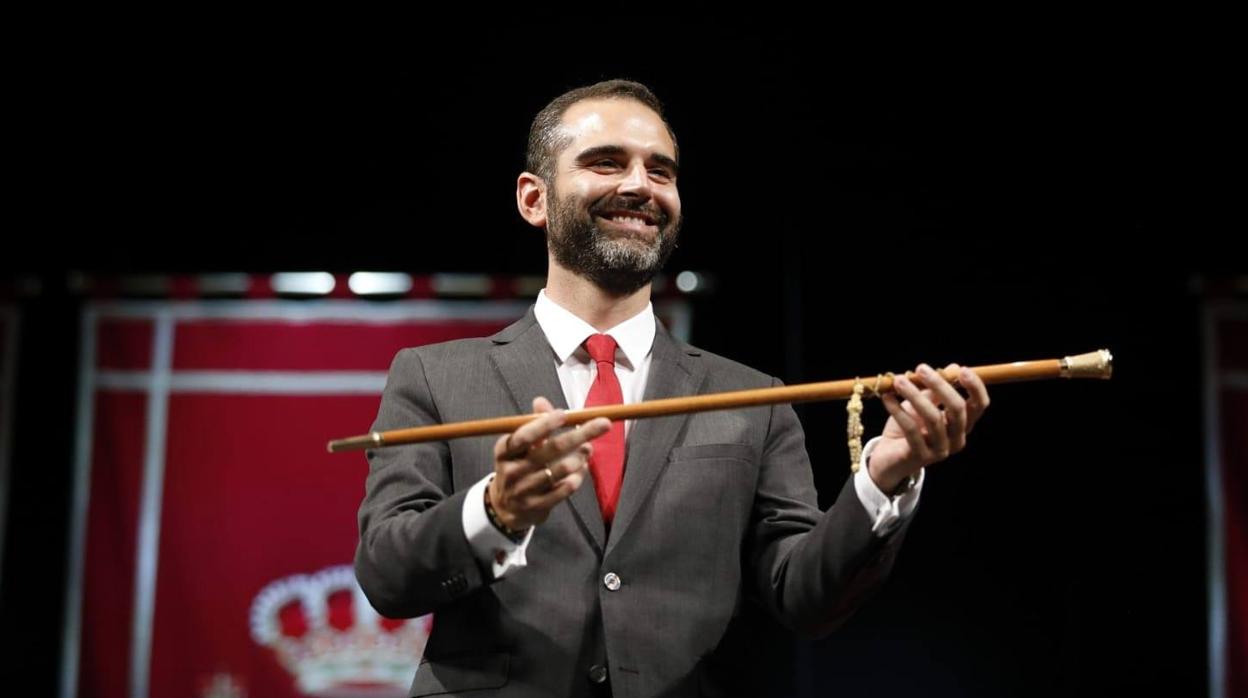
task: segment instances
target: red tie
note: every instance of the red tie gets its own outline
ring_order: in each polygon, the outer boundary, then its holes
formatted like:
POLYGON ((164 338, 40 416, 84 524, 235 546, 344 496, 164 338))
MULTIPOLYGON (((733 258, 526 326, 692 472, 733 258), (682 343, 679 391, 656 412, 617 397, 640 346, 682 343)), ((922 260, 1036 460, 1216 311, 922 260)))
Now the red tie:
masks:
MULTIPOLYGON (((622 484, 625 461, 625 425, 623 420, 615 420, 607 433, 593 440, 593 452, 589 464, 604 522, 609 526, 614 516, 622 484)), ((590 389, 585 404, 585 408, 623 403, 622 391, 614 369, 617 343, 610 335, 596 334, 589 337, 584 343, 590 356, 597 364, 597 375, 590 389)))

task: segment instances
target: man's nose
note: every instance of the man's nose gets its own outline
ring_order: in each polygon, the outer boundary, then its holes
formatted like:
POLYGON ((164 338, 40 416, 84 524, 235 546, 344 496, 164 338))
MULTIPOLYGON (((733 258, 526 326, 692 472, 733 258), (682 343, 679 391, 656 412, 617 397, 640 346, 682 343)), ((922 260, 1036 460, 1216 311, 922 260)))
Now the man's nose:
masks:
POLYGON ((620 194, 630 194, 648 200, 651 196, 651 183, 648 171, 644 163, 636 163, 627 170, 619 188, 620 194))

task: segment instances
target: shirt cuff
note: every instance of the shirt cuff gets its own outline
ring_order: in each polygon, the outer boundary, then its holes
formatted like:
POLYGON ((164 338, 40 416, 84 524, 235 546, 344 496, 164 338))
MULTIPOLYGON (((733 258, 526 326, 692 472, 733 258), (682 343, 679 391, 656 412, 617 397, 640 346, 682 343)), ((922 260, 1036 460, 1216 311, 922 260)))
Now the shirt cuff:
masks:
POLYGON ((872 532, 881 537, 887 536, 912 514, 917 506, 920 490, 925 477, 925 468, 916 475, 911 477, 908 483, 903 484, 901 492, 890 497, 879 488, 870 476, 867 465, 870 455, 880 438, 878 436, 868 441, 863 450, 858 471, 854 476, 854 486, 860 501, 873 521, 872 532))
POLYGON ((489 521, 484 504, 485 490, 493 476, 491 473, 470 488, 464 501, 462 520, 464 532, 475 557, 484 565, 490 565, 495 579, 501 578, 512 569, 525 567, 527 563, 525 551, 533 534, 534 527, 530 527, 523 540, 518 543, 514 542, 500 531, 489 521))

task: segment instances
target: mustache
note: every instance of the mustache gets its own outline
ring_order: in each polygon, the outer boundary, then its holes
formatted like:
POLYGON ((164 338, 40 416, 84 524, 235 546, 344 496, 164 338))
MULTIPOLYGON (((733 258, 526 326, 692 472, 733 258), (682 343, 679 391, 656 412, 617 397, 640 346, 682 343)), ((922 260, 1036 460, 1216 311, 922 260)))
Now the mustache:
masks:
POLYGON ((621 211, 643 213, 647 215, 657 222, 659 227, 663 227, 668 224, 669 218, 666 213, 651 201, 640 201, 631 198, 615 197, 607 200, 602 200, 590 207, 589 212, 593 215, 597 215, 607 211, 621 211))

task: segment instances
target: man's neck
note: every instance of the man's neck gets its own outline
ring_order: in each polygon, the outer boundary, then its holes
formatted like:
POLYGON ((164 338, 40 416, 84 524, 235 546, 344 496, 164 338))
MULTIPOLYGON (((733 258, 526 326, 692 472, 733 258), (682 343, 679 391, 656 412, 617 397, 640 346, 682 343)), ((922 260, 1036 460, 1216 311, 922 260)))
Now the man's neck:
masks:
POLYGON ((600 331, 605 331, 640 313, 650 301, 652 286, 648 283, 631 294, 617 295, 607 292, 588 280, 562 267, 552 258, 550 262, 545 291, 548 298, 600 331))

